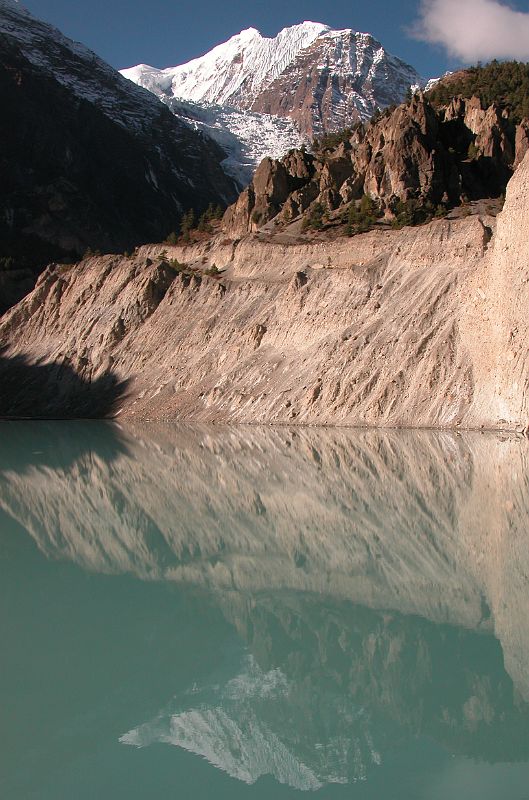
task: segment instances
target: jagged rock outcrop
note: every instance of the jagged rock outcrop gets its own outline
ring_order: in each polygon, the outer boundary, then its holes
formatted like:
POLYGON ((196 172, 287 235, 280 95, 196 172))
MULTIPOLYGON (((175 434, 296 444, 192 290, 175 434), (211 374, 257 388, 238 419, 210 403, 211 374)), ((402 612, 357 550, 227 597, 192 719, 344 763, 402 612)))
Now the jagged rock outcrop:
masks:
POLYGON ((288 199, 292 208, 305 210, 318 193, 310 186, 311 180, 315 173, 314 158, 303 150, 294 150, 280 160, 265 158, 257 168, 250 186, 242 192, 237 201, 226 213, 224 223, 227 230, 249 230, 256 229, 277 215, 283 208, 288 199))
POLYGON ((519 166, 529 149, 529 120, 525 119, 516 127, 515 150, 515 157, 514 166, 515 168, 519 166))
POLYGON ((521 160, 529 144, 525 122, 514 129, 506 112, 495 105, 483 110, 479 98, 456 98, 447 107, 436 111, 422 94, 416 94, 410 103, 402 105, 366 127, 358 126, 338 145, 330 149, 321 147, 314 155, 295 150, 279 161, 266 160, 259 168, 254 180, 236 207, 228 210, 225 219, 227 230, 232 233, 255 230, 281 213, 280 219, 288 221, 304 213, 314 201, 332 211, 359 199, 364 193, 378 202, 383 210, 391 215, 397 203, 412 200, 432 208, 439 205, 454 206, 464 200, 497 197, 503 193, 514 168, 521 160), (292 161, 304 163, 301 172, 292 169, 292 161), (299 178, 295 187, 287 176, 299 178))
POLYGON ((509 118, 508 111, 492 104, 488 109, 484 109, 479 98, 473 97, 467 101, 461 101, 464 105, 464 124, 475 136, 474 144, 479 154, 497 161, 503 160, 506 166, 512 165, 514 156, 513 149, 506 123, 509 118))
POLYGON ((31 416, 77 415, 66 386, 71 372, 86 384, 108 388, 108 377, 126 390, 110 408, 124 417, 177 418, 212 421, 505 428, 523 430, 529 421, 527 389, 529 331, 525 311, 529 299, 526 272, 529 255, 525 227, 529 204, 529 159, 527 155, 509 185, 504 210, 497 220, 479 216, 440 220, 418 228, 376 230, 354 238, 288 245, 258 236, 233 241, 224 236, 188 247, 144 247, 131 259, 116 257, 91 258, 70 267, 49 268, 32 293, 7 314, 0 325, 0 340, 3 346, 0 383, 11 388, 0 395, 0 414, 31 416), (23 380, 11 376, 22 358, 27 367, 23 380), (168 255, 188 264, 187 270, 166 261, 168 255), (54 366, 47 376, 30 366, 54 366), (207 276, 213 263, 222 274, 207 276), (63 380, 60 365, 68 366, 63 380))
POLYGON ((437 204, 447 195, 453 203, 458 194, 458 184, 447 155, 439 140, 439 121, 434 111, 424 97, 417 96, 407 105, 401 105, 390 115, 369 128, 364 137, 362 131, 357 134, 358 147, 353 147, 351 155, 356 174, 363 177, 363 191, 372 198, 380 199, 388 208, 397 199, 405 201, 412 197, 418 197, 437 204))

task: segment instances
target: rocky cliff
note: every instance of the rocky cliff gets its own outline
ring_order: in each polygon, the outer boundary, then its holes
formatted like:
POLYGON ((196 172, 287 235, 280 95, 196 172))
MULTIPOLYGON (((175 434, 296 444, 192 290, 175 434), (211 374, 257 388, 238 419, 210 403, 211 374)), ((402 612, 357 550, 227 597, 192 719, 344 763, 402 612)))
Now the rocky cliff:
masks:
POLYGON ((401 105, 367 126, 359 125, 343 132, 340 136, 323 138, 310 154, 303 149, 291 151, 280 160, 264 159, 257 169, 252 182, 226 214, 226 227, 234 233, 257 230, 273 219, 285 225, 318 206, 327 214, 338 209, 346 214, 365 195, 375 202, 381 215, 394 218, 399 207, 409 202, 432 212, 439 211, 473 200, 498 197, 503 193, 514 168, 521 162, 529 145, 526 120, 515 127, 508 113, 496 103, 485 109, 478 97, 453 99, 449 105, 436 110, 420 92, 410 102, 401 105))
POLYGON ((187 247, 141 249, 132 257, 89 258, 77 265, 48 268, 32 293, 6 315, 1 324, 1 411, 3 415, 42 416, 112 413, 130 417, 195 419, 218 421, 359 425, 480 427, 523 429, 527 426, 527 267, 529 252, 525 230, 529 204, 529 159, 527 155, 509 184, 505 206, 497 222, 480 214, 460 219, 446 218, 421 227, 377 231, 333 241, 287 243, 266 235, 248 235, 237 241, 220 237, 187 247))

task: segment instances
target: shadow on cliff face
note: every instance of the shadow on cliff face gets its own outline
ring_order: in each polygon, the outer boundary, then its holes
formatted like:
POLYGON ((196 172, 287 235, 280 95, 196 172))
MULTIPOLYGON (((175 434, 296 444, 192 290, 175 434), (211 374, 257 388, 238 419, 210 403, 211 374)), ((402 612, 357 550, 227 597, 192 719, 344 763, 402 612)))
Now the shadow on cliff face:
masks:
POLYGON ((83 418, 95 419, 114 416, 119 401, 125 393, 129 381, 121 381, 111 372, 106 373, 92 381, 81 378, 70 364, 54 362, 41 364, 30 363, 24 356, 5 357, 0 349, 0 417, 13 418, 70 419, 83 418))

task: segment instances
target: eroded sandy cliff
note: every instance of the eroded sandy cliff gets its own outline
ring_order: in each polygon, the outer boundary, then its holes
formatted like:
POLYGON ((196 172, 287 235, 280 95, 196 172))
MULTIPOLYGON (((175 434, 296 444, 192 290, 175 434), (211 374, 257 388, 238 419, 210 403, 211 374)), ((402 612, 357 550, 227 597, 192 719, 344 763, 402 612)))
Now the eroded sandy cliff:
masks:
POLYGON ((372 232, 349 239, 309 244, 279 244, 277 237, 249 236, 235 242, 221 239, 187 248, 167 248, 167 257, 160 256, 163 247, 142 248, 133 258, 113 257, 90 258, 74 266, 48 269, 32 293, 4 317, 0 327, 2 388, 0 410, 5 415, 118 415, 139 418, 174 418, 213 421, 358 425, 497 427, 523 429, 527 424, 527 321, 529 245, 525 231, 529 212, 529 157, 525 158, 510 182, 505 207, 497 221, 479 216, 437 221, 422 227, 372 232), (177 271, 168 256, 195 267, 195 273, 177 271), (202 274, 214 264, 223 270, 219 278, 202 274))

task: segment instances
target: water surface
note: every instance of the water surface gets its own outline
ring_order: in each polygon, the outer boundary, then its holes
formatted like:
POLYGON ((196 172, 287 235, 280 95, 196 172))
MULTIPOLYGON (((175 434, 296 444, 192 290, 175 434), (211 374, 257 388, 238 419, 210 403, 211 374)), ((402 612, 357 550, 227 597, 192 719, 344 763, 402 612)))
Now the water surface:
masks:
POLYGON ((528 444, 514 437, 426 432, 236 429, 39 422, 1 424, 0 475, 0 796, 5 800, 209 798, 301 798, 306 791, 319 798, 371 800, 529 800, 529 515, 528 444))

